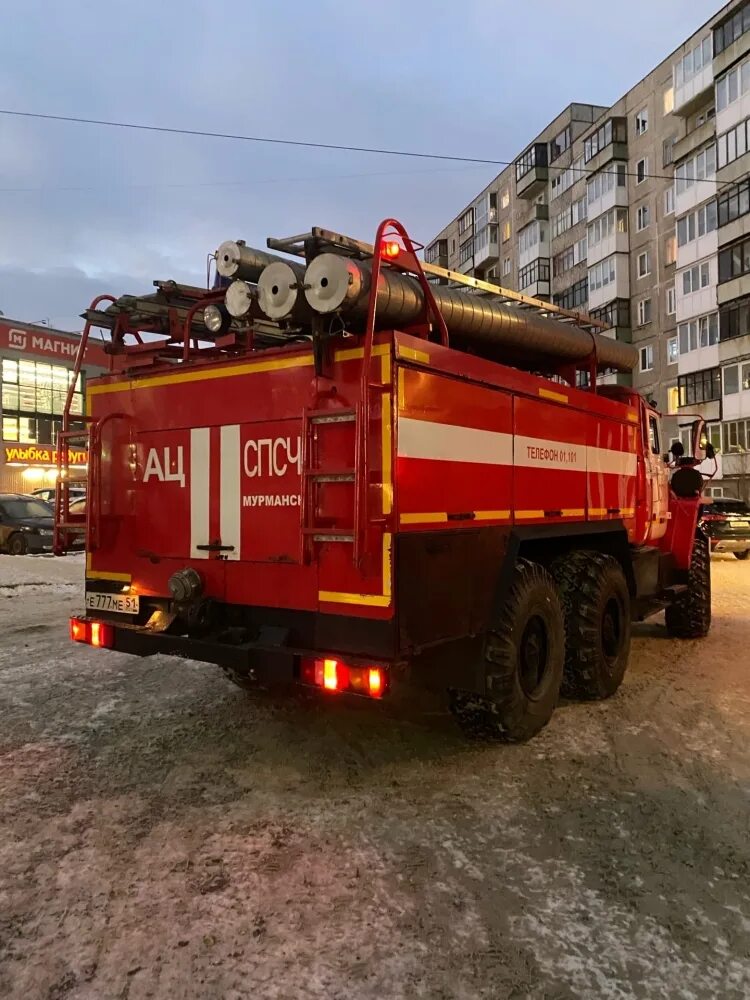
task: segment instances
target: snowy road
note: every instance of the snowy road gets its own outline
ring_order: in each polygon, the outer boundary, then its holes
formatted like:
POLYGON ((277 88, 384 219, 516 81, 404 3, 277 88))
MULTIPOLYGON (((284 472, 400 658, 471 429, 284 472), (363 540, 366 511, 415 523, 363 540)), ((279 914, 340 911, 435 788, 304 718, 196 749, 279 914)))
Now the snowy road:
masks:
POLYGON ((726 557, 714 561, 714 629, 703 643, 668 640, 659 621, 638 628, 626 682, 607 704, 563 704, 542 736, 524 746, 487 748, 465 743, 443 717, 409 722, 335 704, 319 707, 248 699, 212 668, 163 658, 143 660, 68 644, 65 616, 80 605, 81 558, 0 557, 0 996, 28 1000, 108 1000, 114 998, 317 1000, 629 998, 703 1000, 748 997, 750 980, 750 565, 726 557))

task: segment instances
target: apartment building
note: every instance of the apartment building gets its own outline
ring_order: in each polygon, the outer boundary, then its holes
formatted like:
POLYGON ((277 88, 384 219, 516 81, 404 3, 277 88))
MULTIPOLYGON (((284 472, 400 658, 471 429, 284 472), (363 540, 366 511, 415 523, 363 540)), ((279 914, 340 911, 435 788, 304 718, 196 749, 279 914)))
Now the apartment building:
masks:
POLYGON ((710 491, 750 499, 750 0, 732 0, 612 106, 570 104, 425 248, 428 260, 570 308, 589 312, 611 324, 608 334, 638 347, 638 364, 631 376, 603 374, 601 380, 629 383, 655 402, 663 414, 666 438, 685 438, 690 415, 700 413, 707 422, 707 433, 718 452, 719 473, 710 491))

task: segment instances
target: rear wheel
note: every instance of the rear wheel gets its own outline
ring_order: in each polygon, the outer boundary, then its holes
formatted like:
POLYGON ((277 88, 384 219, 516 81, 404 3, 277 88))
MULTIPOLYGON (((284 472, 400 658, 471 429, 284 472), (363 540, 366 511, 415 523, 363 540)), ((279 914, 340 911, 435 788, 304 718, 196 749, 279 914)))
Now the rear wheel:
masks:
POLYGON ((486 687, 487 695, 483 697, 465 692, 452 692, 451 707, 463 729, 472 735, 482 738, 518 742, 531 738, 547 724, 558 702, 564 659, 565 643, 562 607, 554 580, 542 566, 520 559, 515 568, 511 588, 495 627, 488 632, 485 653, 486 687))
POLYGON ((23 535, 19 533, 15 533, 10 538, 7 544, 9 554, 14 555, 23 555, 27 553, 28 547, 27 542, 23 535))
POLYGON ((602 699, 612 696, 620 686, 628 663, 631 634, 630 595, 621 565, 614 557, 597 552, 580 550, 569 553, 553 562, 552 572, 560 588, 565 618, 566 636, 566 655, 562 692, 567 698, 602 699))
POLYGON ((735 551, 734 556, 739 560, 746 560, 750 555, 750 550, 745 550, 743 551, 735 551))
POLYGON ((700 532, 695 539, 689 574, 687 590, 671 605, 665 610, 665 620, 667 629, 671 635, 680 638, 701 638, 706 636, 710 628, 711 618, 711 593, 709 544, 704 535, 700 532))

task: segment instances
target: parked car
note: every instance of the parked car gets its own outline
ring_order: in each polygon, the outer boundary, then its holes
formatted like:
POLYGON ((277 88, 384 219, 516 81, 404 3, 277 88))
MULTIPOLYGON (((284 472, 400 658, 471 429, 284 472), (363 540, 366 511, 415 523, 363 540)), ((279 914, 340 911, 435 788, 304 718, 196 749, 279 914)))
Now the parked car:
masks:
MULTIPOLYGON (((47 487, 33 490, 30 495, 54 505, 56 490, 54 487, 47 487)), ((68 489, 69 497, 71 501, 85 496, 86 492, 85 487, 71 486, 68 489)))
POLYGON ((744 560, 750 556, 750 509, 744 501, 730 498, 714 498, 701 506, 700 513, 700 524, 708 535, 712 552, 732 552, 737 559, 744 560))
POLYGON ((53 511, 49 504, 34 496, 22 494, 0 494, 0 552, 6 552, 13 555, 51 551, 53 539, 53 511))

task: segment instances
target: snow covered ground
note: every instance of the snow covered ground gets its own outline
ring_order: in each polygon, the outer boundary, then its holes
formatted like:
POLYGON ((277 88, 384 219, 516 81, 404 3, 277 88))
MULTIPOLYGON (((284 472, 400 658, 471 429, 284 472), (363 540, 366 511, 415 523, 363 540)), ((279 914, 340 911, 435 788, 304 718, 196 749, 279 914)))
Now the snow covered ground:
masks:
POLYGON ((563 704, 542 736, 522 747, 483 747, 465 742, 442 715, 409 722, 378 710, 248 698, 211 667, 167 658, 144 660, 69 644, 66 617, 81 606, 82 558, 0 557, 0 996, 36 1000, 108 1000, 114 998, 309 1000, 595 998, 661 1000, 747 997, 750 993, 750 565, 725 557, 714 561, 714 627, 707 641, 682 643, 666 638, 659 620, 637 627, 629 672, 620 693, 606 704, 563 704))

